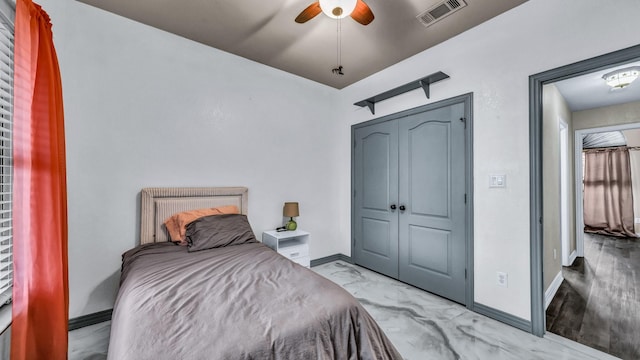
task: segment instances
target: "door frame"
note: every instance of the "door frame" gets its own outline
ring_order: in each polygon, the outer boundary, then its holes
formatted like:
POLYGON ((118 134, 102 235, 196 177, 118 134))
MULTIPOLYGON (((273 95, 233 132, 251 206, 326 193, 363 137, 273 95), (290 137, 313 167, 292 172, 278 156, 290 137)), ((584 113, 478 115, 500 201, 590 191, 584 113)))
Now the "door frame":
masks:
POLYGON ((569 156, 570 152, 569 145, 569 131, 568 124, 560 116, 559 120, 560 148, 560 218, 561 250, 561 260, 562 266, 568 266, 571 264, 569 227, 570 228, 569 204, 568 197, 570 189, 569 186, 569 156))
POLYGON ((640 44, 631 47, 609 53, 529 76, 529 122, 530 144, 530 263, 531 285, 531 332, 535 335, 542 337, 545 332, 545 324, 543 266, 543 221, 542 154, 542 129, 543 99, 542 94, 543 86, 547 84, 634 61, 640 60, 640 44))
POLYGON ((469 93, 428 104, 352 125, 351 130, 351 249, 352 255, 355 251, 355 203, 353 199, 355 195, 355 170, 353 165, 355 157, 355 129, 361 127, 402 118, 416 114, 460 103, 464 103, 464 109, 466 125, 465 130, 465 190, 467 201, 467 205, 465 209, 466 221, 465 243, 466 247, 466 268, 465 305, 469 310, 474 310, 474 252, 473 233, 474 235, 473 218, 474 199, 473 192, 473 93, 469 93))

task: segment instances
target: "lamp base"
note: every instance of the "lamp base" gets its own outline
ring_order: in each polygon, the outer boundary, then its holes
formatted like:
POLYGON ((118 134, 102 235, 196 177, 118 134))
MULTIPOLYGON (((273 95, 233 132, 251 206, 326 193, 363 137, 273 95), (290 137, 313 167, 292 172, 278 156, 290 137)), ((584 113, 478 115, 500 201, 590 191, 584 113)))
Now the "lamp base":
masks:
POLYGON ((290 218, 286 225, 286 229, 289 231, 293 231, 297 229, 297 223, 292 219, 294 218, 290 218))

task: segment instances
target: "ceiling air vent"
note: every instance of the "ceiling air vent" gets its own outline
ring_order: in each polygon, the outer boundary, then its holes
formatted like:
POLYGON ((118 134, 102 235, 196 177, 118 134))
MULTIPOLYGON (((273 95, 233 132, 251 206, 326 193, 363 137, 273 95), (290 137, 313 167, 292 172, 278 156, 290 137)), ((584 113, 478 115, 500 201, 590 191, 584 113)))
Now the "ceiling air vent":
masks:
POLYGON ((462 0, 446 0, 436 4, 429 9, 423 12, 416 16, 417 19, 426 27, 427 27, 444 18, 463 8, 468 5, 462 0))

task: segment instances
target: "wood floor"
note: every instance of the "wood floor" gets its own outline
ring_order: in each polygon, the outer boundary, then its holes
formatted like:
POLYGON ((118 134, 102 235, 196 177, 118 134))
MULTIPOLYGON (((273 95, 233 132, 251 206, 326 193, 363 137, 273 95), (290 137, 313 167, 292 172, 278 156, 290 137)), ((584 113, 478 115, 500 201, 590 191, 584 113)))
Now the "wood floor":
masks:
POLYGON ((619 238, 585 233, 585 257, 576 259, 572 266, 562 268, 564 280, 546 312, 546 326, 548 331, 623 359, 640 359, 640 238, 619 238))

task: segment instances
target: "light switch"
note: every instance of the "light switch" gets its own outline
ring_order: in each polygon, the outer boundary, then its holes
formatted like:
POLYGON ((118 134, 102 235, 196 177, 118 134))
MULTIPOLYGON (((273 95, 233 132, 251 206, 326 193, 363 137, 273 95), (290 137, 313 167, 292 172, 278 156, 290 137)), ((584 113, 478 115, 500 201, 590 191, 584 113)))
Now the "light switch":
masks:
POLYGON ((497 272, 497 285, 503 287, 508 287, 508 274, 505 272, 497 272))
POLYGON ((505 188, 506 186, 506 175, 502 174, 500 175, 490 175, 490 179, 489 186, 491 188, 505 188))

